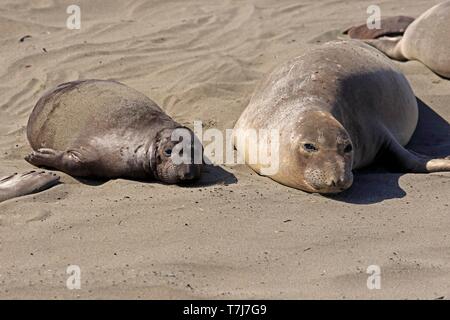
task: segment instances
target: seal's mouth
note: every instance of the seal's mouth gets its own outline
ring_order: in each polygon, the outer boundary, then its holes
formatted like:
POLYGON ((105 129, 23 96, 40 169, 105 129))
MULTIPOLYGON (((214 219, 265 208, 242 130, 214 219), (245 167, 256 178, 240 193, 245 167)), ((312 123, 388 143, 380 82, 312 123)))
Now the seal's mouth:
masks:
POLYGON ((172 164, 168 164, 170 165, 158 167, 156 171, 157 171, 157 178, 162 182, 168 184, 179 184, 184 185, 189 184, 194 182, 200 178, 200 170, 193 166, 188 168, 183 166, 177 166, 172 164))
POLYGON ((190 181, 195 179, 196 178, 196 174, 192 171, 194 170, 189 170, 191 171, 181 174, 179 178, 180 178, 180 182, 186 181, 190 181))
POLYGON ((305 191, 312 193, 327 194, 337 194, 342 192, 348 189, 352 186, 353 182, 353 173, 349 178, 344 181, 334 181, 332 180, 328 182, 330 183, 324 184, 316 184, 306 181, 305 182, 306 187, 305 191))
POLYGON ((166 184, 176 184, 180 181, 178 177, 171 174, 167 172, 159 172, 158 175, 158 180, 166 184))

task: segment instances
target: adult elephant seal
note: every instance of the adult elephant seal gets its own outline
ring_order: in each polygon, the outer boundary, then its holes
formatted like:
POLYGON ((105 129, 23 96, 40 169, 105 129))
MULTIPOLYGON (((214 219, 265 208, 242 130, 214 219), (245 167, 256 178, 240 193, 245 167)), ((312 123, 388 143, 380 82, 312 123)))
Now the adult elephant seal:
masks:
POLYGON ((418 108, 415 96, 407 80, 386 57, 377 50, 359 41, 350 40, 330 42, 318 47, 312 48, 303 55, 290 61, 275 69, 257 88, 248 106, 240 117, 234 128, 235 146, 251 167, 260 174, 263 165, 259 163, 248 163, 250 150, 256 150, 248 143, 236 143, 236 139, 247 139, 247 135, 262 129, 279 131, 279 167, 278 172, 270 176, 274 180, 285 185, 310 192, 329 193, 338 193, 350 187, 353 179, 352 170, 367 166, 382 156, 399 169, 405 172, 421 172, 450 171, 450 160, 442 159, 433 159, 413 153, 404 148, 412 136, 418 121, 418 108))
MULTIPOLYGON (((402 37, 391 39, 387 39, 365 40, 365 42, 377 48, 391 58, 398 60, 418 60, 424 64, 433 71, 443 77, 450 79, 450 1, 446 1, 431 8, 424 13, 407 27, 402 37)), ((354 38, 366 38, 367 31, 367 27, 361 26, 355 28, 353 34, 349 31, 349 35, 354 38)), ((405 27, 398 23, 399 31, 405 27)), ((390 25, 391 31, 396 28, 390 25)), ((372 33, 376 38, 377 33, 372 33)), ((377 35, 385 35, 381 33, 377 35)), ((383 26, 383 20, 381 22, 383 26)))
POLYGON ((65 83, 46 94, 38 101, 29 119, 27 130, 28 139, 34 151, 26 157, 27 161, 36 166, 53 168, 78 177, 156 179, 169 184, 197 178, 201 175, 201 161, 193 162, 195 153, 200 146, 196 143, 192 131, 180 125, 163 112, 153 101, 137 91, 115 81, 86 80, 65 83), (195 151, 183 156, 189 161, 174 161, 175 149, 177 155, 184 150, 195 151), (187 149, 183 144, 190 140, 174 139, 174 132, 177 136, 187 134, 191 141, 187 149))

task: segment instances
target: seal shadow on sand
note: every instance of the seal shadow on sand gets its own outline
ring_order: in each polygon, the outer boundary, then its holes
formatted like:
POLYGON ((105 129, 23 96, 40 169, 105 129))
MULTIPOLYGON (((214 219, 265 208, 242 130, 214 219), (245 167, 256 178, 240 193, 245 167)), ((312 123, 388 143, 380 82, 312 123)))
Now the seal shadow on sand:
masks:
MULTIPOLYGON (((378 164, 374 165, 364 169, 355 171, 354 182, 351 188, 337 195, 326 195, 330 198, 339 201, 356 204, 368 204, 377 203, 385 200, 397 198, 403 198, 407 193, 400 187, 399 182, 400 177, 406 173, 398 173, 390 171, 378 164)), ((450 127, 449 123, 422 101, 416 97, 419 109, 419 121, 416 129, 407 147, 416 152, 432 156, 443 157, 450 155, 450 127)))
POLYGON ((227 171, 221 167, 216 165, 204 165, 201 177, 195 181, 190 181, 179 184, 179 186, 188 188, 191 187, 193 188, 204 187, 215 185, 224 185, 237 184, 238 180, 235 175, 227 171))

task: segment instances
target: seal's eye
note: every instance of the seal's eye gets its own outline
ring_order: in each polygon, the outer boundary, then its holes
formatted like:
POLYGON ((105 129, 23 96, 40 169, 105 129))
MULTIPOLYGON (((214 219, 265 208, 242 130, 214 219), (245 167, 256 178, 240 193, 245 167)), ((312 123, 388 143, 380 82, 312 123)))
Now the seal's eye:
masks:
POLYGON ((309 143, 307 143, 303 145, 303 148, 308 152, 313 152, 318 151, 317 147, 313 144, 309 143))
POLYGON ((351 152, 353 149, 351 144, 349 144, 344 148, 344 152, 347 153, 351 152))
POLYGON ((165 156, 170 157, 172 152, 172 149, 166 149, 164 152, 165 156))

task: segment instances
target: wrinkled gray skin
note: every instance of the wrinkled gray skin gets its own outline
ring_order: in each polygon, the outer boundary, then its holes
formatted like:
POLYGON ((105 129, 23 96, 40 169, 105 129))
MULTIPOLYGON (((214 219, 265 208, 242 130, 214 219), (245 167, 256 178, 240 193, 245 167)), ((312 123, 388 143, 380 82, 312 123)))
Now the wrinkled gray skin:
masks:
POLYGON ((171 151, 180 141, 171 141, 172 132, 176 129, 188 130, 193 142, 194 134, 188 129, 183 127, 168 116, 151 100, 137 91, 115 81, 87 80, 65 83, 44 95, 37 103, 29 119, 27 130, 28 139, 34 151, 25 159, 35 166, 53 168, 78 177, 154 179, 170 184, 198 178, 201 173, 201 164, 196 164, 192 161, 188 164, 177 164, 173 162, 171 151))
POLYGON ((34 193, 42 191, 46 189, 50 188, 58 183, 60 178, 56 174, 42 171, 38 172, 34 171, 30 171, 23 174, 14 174, 0 179, 0 202, 5 201, 9 199, 34 193))
POLYGON ((407 27, 403 37, 392 39, 366 40, 367 43, 375 47, 393 59, 402 60, 417 60, 421 62, 436 73, 446 78, 450 78, 450 1, 446 1, 429 9, 407 27))
MULTIPOLYGON (((285 185, 310 192, 329 193, 341 192, 351 186, 353 179, 352 170, 366 166, 383 156, 399 170, 407 172, 450 171, 450 160, 442 159, 433 159, 410 152, 404 148, 412 136, 418 121, 418 109, 415 96, 406 78, 397 69, 390 60, 377 50, 359 41, 351 40, 330 42, 311 49, 304 54, 278 67, 260 83, 247 107, 235 125, 235 129, 275 129, 279 131, 280 143, 280 161, 278 173, 269 176, 274 180, 285 185)), ((240 145, 235 145, 248 161, 249 148, 240 150, 240 145)), ((259 163, 250 165, 258 174, 263 165, 259 163)))

